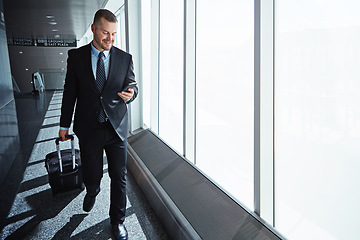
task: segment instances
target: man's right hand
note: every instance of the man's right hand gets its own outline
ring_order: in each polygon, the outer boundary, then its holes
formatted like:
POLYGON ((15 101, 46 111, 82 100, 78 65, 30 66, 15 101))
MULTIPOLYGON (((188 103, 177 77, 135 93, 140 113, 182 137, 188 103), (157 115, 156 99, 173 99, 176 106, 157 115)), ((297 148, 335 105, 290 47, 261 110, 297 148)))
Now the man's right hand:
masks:
POLYGON ((60 141, 65 141, 69 139, 69 138, 64 137, 67 135, 69 135, 69 130, 59 130, 59 137, 63 139, 60 141))

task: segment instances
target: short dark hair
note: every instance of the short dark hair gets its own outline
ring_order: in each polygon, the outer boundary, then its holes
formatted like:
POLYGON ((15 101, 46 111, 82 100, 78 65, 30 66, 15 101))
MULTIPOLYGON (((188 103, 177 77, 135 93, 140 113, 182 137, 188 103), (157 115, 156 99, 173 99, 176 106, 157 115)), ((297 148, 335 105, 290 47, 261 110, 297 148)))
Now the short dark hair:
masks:
POLYGON ((101 22, 101 18, 105 18, 107 21, 112 22, 117 22, 117 19, 115 15, 110 11, 106 9, 99 9, 95 14, 93 22, 94 25, 96 25, 101 22))

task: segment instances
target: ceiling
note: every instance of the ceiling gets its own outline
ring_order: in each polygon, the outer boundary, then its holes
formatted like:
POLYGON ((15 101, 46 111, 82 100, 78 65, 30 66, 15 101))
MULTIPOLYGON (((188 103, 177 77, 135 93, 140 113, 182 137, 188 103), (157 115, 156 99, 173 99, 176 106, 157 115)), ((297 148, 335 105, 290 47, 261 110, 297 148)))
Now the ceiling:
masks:
MULTIPOLYGON (((26 39, 50 39, 61 40, 65 39, 80 40, 85 33, 92 22, 94 14, 97 10, 105 6, 108 0, 3 0, 7 39, 15 38, 26 39)), ((72 47, 51 47, 29 46, 22 46, 22 44, 16 45, 9 45, 9 54, 12 74, 23 93, 32 91, 31 76, 33 72, 43 69, 62 69, 66 68, 67 51, 72 47)))

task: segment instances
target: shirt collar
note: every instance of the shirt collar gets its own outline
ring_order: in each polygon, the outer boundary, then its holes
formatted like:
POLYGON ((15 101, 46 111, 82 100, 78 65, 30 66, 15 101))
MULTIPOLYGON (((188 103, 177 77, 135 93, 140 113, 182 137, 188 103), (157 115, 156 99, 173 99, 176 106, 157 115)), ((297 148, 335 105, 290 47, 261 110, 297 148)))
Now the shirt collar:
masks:
MULTIPOLYGON (((91 41, 92 54, 94 54, 97 58, 100 52, 99 50, 95 48, 92 42, 91 41)), ((105 56, 105 60, 107 58, 110 52, 109 50, 104 50, 103 52, 105 56)))

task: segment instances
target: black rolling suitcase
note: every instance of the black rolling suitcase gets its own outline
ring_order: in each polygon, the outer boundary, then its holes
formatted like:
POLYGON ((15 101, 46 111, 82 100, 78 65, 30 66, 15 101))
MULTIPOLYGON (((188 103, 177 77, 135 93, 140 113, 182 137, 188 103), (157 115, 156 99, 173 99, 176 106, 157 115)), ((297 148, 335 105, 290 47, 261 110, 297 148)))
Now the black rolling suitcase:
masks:
POLYGON ((71 134, 66 137, 71 139, 71 149, 61 150, 59 144, 61 138, 58 138, 55 140, 57 151, 47 154, 45 160, 45 166, 47 170, 48 174, 49 183, 51 187, 53 195, 56 195, 57 193, 64 192, 80 188, 80 189, 84 189, 84 186, 82 178, 81 164, 80 153, 79 149, 75 149, 74 144, 74 138, 71 134))

